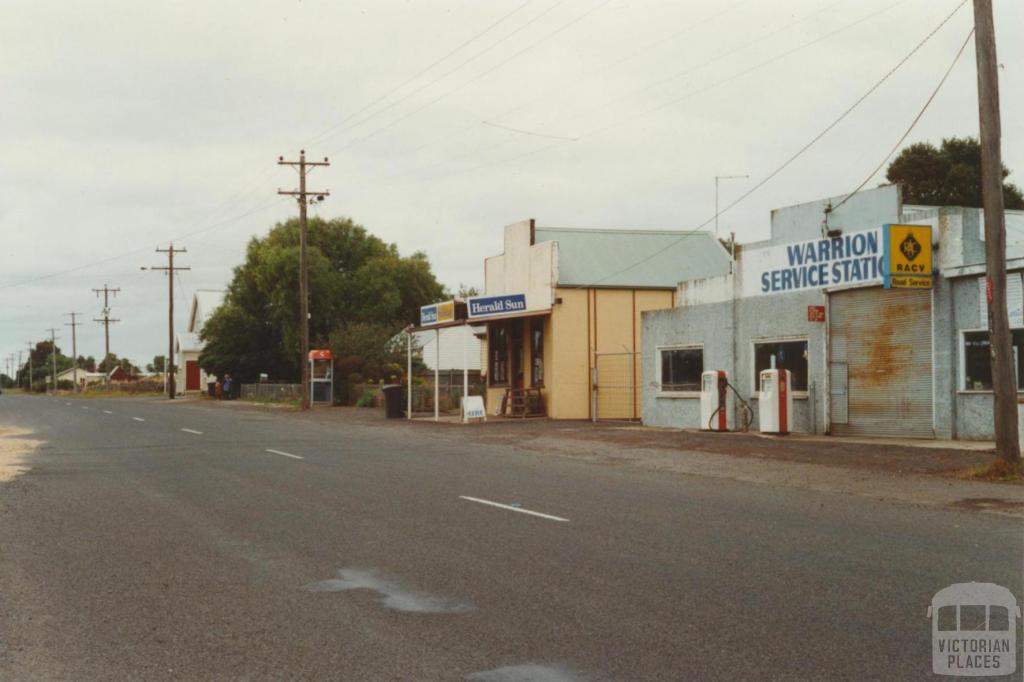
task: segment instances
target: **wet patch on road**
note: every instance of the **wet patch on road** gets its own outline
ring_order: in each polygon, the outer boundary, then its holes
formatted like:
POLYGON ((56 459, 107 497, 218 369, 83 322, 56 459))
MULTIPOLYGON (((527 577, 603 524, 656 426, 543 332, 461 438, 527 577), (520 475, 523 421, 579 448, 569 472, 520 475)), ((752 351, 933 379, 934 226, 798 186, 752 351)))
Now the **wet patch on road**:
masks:
POLYGON ((488 671, 478 672, 469 675, 464 679, 468 682, 587 682, 587 678, 581 677, 561 667, 530 664, 525 665, 509 666, 488 671))
POLYGON ((0 482, 7 482, 28 471, 30 467, 26 465, 25 456, 40 445, 41 441, 25 438, 33 432, 28 430, 9 427, 0 427, 0 482))
POLYGON ((404 612, 417 613, 461 613, 472 611, 474 607, 467 603, 405 589, 395 579, 380 575, 375 572, 353 569, 338 569, 336 578, 306 584, 303 589, 312 592, 336 592, 365 589, 377 592, 381 597, 381 602, 385 607, 404 612))
POLYGON ((955 508, 959 509, 979 511, 992 511, 1008 513, 1017 513, 1024 512, 1024 501, 1009 500, 998 498, 963 498, 951 504, 955 508))

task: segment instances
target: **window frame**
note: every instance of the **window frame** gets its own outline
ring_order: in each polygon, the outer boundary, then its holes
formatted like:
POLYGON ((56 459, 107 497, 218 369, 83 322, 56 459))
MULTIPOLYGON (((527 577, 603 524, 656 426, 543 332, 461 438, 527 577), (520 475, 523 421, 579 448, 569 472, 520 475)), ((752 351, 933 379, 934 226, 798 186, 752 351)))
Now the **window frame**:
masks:
POLYGON ((702 373, 704 370, 704 344, 680 344, 660 345, 656 347, 656 370, 657 386, 656 397, 661 398, 700 398, 700 383, 699 378, 697 383, 698 389, 694 391, 681 391, 667 390, 663 389, 662 376, 662 352, 667 351, 690 350, 699 350, 701 355, 701 361, 702 373))
MULTIPOLYGON (((966 346, 966 335, 976 333, 990 333, 989 328, 966 328, 958 330, 958 345, 957 349, 958 359, 957 394, 973 394, 984 395, 993 393, 993 389, 978 389, 968 388, 966 384, 967 375, 966 346)), ((1017 332, 1024 333, 1024 327, 1010 327, 1012 348, 1012 333, 1017 332)), ((1017 395, 1024 395, 1024 382, 1018 382, 1017 395)), ((1020 377, 1019 364, 1023 358, 1015 358, 1018 365, 1017 372, 1020 377)))
POLYGON ((750 365, 752 373, 752 388, 751 395, 754 400, 758 399, 760 390, 759 375, 756 364, 758 345, 801 342, 807 344, 807 355, 806 359, 808 388, 804 389, 792 389, 791 394, 794 399, 809 399, 809 389, 811 382, 811 374, 810 370, 811 364, 809 335, 793 335, 773 337, 755 338, 750 340, 750 365))
POLYGON ((530 386, 533 388, 545 388, 545 382, 544 351, 545 337, 545 317, 537 317, 535 318, 530 318, 529 330, 530 340, 530 386), (539 358, 540 364, 540 376, 538 382, 536 374, 536 362, 539 358), (535 333, 536 328, 539 328, 539 332, 540 344, 535 344, 536 337, 535 333))
POLYGON ((511 330, 506 321, 495 321, 488 324, 488 339, 487 343, 488 355, 487 359, 488 381, 488 387, 505 388, 510 387, 510 365, 509 350, 511 343, 511 330), (497 374, 496 369, 494 351, 495 350, 492 344, 493 337, 496 337, 499 329, 504 332, 504 352, 502 353, 504 369, 504 381, 496 381, 497 374), (491 331, 495 332, 492 338, 491 331))

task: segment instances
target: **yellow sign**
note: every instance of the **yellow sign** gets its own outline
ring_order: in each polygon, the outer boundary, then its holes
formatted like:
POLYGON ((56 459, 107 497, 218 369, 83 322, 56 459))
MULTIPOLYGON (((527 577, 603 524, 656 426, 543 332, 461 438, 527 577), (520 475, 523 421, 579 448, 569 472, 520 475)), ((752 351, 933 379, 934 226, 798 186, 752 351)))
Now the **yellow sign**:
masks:
POLYGON ((884 283, 886 288, 931 288, 933 271, 932 254, 932 226, 885 224, 883 228, 883 248, 885 267, 884 283))
POLYGON ((437 323, 454 321, 455 317, 455 306, 454 301, 446 301, 437 304, 437 323))

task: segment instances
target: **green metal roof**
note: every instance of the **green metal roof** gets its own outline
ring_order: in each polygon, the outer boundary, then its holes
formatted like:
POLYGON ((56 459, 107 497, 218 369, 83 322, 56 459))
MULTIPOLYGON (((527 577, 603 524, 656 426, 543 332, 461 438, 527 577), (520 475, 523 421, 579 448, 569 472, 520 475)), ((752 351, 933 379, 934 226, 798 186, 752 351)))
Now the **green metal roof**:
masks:
POLYGON ((558 284, 562 286, 586 286, 640 288, 675 288, 680 281, 725 274, 729 272, 730 256, 713 235, 705 231, 678 231, 544 227, 535 228, 535 242, 556 241, 558 245, 558 284))

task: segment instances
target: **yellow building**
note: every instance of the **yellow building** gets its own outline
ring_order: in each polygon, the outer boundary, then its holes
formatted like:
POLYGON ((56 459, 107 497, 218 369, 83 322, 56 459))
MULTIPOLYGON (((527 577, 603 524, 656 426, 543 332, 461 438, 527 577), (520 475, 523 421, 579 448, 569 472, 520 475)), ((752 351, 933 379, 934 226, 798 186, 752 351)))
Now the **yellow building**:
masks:
POLYGON ((642 311, 673 307, 676 285, 681 280, 728 273, 730 256, 712 234, 696 231, 605 230, 539 227, 531 219, 505 227, 503 254, 485 259, 485 294, 467 300, 469 320, 487 324, 486 358, 488 412, 544 414, 555 419, 640 419, 640 330, 642 311))

